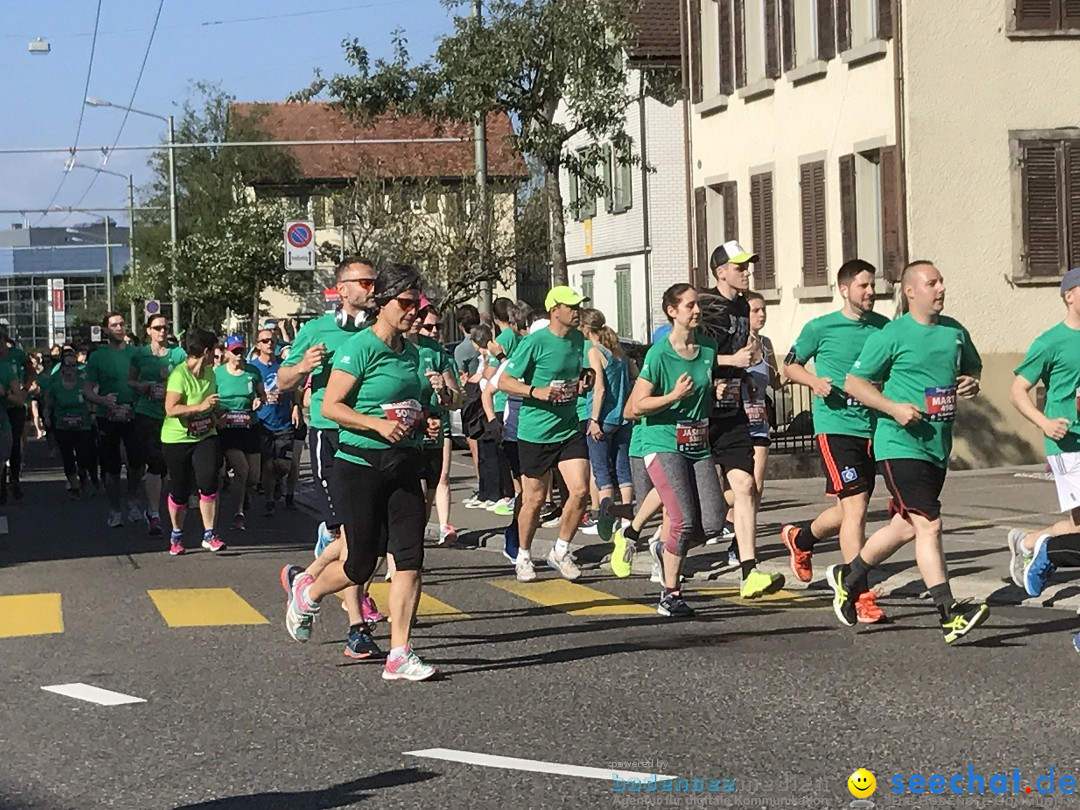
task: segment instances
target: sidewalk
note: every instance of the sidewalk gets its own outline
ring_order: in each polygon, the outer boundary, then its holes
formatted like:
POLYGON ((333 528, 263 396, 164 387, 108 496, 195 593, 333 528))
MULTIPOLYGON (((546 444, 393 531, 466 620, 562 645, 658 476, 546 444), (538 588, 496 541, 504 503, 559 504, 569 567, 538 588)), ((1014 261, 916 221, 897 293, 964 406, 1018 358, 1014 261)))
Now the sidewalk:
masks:
MULTIPOLYGON (((950 472, 942 495, 945 547, 954 594, 958 599, 973 598, 997 604, 1066 609, 1080 612, 1080 570, 1060 570, 1041 596, 1032 600, 1009 579, 1006 533, 1010 527, 1037 528, 1049 525, 1058 519, 1056 490, 1041 465, 950 472)), ((787 578, 786 590, 829 598, 831 594, 823 578, 827 565, 841 562, 836 540, 822 542, 814 556, 815 581, 805 584, 794 579, 787 567, 787 554, 778 537, 782 523, 814 517, 829 502, 823 494, 823 478, 767 481, 758 526, 758 546, 762 569, 783 572, 787 578)), ((459 545, 502 554, 502 530, 509 520, 483 510, 461 508, 460 502, 473 493, 472 468, 468 453, 454 451, 451 474, 453 501, 451 521, 459 530, 459 545)), ((881 568, 882 580, 870 579, 886 597, 921 597, 924 589, 914 561, 914 544, 909 544, 881 568)), ((727 544, 695 548, 687 560, 686 573, 693 583, 738 587, 738 568, 727 567, 727 544)), ((611 547, 596 537, 579 533, 574 541, 574 556, 584 569, 606 568, 611 547)), ((888 494, 880 478, 870 506, 867 532, 871 533, 887 519, 888 494)), ((556 530, 540 528, 533 543, 533 559, 542 560, 556 542, 556 530)), ((318 503, 308 475, 303 475, 296 501, 318 514, 318 503)), ((650 564, 647 553, 638 553, 633 575, 649 576, 650 564)), ((438 526, 428 525, 428 539, 437 539, 438 526)), ((652 526, 642 536, 651 534, 652 526)))

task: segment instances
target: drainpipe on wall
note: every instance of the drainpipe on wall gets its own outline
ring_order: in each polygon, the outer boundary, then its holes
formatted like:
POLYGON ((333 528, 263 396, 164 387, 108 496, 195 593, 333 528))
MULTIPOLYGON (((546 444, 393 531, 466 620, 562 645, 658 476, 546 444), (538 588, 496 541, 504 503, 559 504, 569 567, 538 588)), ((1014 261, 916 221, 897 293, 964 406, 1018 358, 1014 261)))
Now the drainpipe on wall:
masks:
POLYGON ((892 9, 894 45, 894 107, 898 171, 897 186, 897 210, 899 221, 901 259, 903 264, 907 264, 909 253, 908 220, 907 213, 906 152, 904 117, 904 89, 903 28, 900 0, 891 0, 892 9))
POLYGON ((696 276, 701 271, 699 267, 695 272, 696 248, 694 233, 693 188, 691 163, 692 151, 690 117, 689 48, 687 26, 687 2, 698 2, 698 0, 680 0, 679 7, 681 78, 681 87, 683 107, 685 199, 687 234, 687 259, 688 281, 693 284, 700 283, 696 276))
POLYGON ((653 294, 651 276, 651 245, 649 205, 649 171, 647 161, 646 104, 644 71, 639 71, 639 131, 641 170, 643 229, 644 276, 647 301, 646 314, 646 339, 642 342, 649 344, 653 332, 652 317, 653 294))

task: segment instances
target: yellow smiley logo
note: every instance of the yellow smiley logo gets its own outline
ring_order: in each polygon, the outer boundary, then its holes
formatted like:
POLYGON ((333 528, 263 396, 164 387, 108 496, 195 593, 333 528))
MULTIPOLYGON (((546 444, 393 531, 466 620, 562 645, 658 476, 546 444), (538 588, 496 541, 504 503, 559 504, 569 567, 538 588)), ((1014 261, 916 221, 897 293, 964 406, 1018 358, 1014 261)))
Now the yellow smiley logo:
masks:
POLYGON ((850 793, 855 797, 859 799, 863 799, 873 795, 876 789, 876 778, 870 771, 864 768, 860 768, 851 774, 847 782, 850 793))

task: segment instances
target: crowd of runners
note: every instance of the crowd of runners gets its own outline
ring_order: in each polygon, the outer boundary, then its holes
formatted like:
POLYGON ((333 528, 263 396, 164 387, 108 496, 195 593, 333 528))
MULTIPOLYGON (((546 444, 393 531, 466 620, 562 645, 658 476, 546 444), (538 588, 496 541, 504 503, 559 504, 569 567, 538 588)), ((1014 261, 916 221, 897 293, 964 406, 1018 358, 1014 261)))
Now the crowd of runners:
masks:
MULTIPOLYGON (((382 677, 422 681, 437 673, 409 644, 421 593, 426 529, 434 507, 440 544, 455 543, 449 482, 451 413, 459 410, 478 476, 477 493, 460 505, 505 516, 504 553, 522 584, 538 579, 532 541, 541 524, 557 529, 558 539, 542 563, 569 581, 582 576, 571 547, 580 530, 611 544, 610 567, 616 577, 628 577, 638 552, 651 559, 659 615, 678 619, 695 615, 682 592, 684 560, 696 545, 730 541, 730 562, 740 570, 740 597, 753 600, 782 589, 786 577, 758 567, 757 518, 766 478, 772 403, 782 377, 813 390, 813 422, 831 504, 815 517, 780 529, 792 577, 811 582, 815 546, 837 537, 843 561, 825 570, 836 616, 846 626, 885 620, 869 580, 875 569, 912 540, 919 572, 936 607, 945 643, 957 642, 987 619, 988 605, 954 600, 943 550, 940 498, 948 469, 958 399, 978 396, 982 361, 965 327, 943 314, 946 283, 931 261, 911 262, 901 276, 902 313, 892 320, 874 311, 876 268, 862 260, 847 261, 836 273, 842 308, 806 324, 780 366, 766 336, 766 301, 748 289, 754 254, 729 241, 710 255, 715 287, 674 284, 661 297, 667 325, 659 329, 639 366, 588 299, 566 285, 549 290, 542 312, 505 298, 494 301, 490 325, 468 304, 453 314, 462 339, 451 357, 441 316, 414 267, 349 257, 337 267, 338 309, 305 324, 287 346, 274 329, 261 330, 251 351, 242 336, 191 330, 175 346, 163 315, 148 319, 143 346, 126 342, 124 317, 112 312, 104 321, 108 343, 84 360, 65 346, 53 371, 39 375, 6 336, 0 343, 0 460, 8 460, 10 484, 19 498, 17 447, 28 394, 41 401, 40 418, 61 452, 72 498, 105 485, 108 526, 144 520, 151 535, 164 535, 158 508, 165 492, 172 554, 183 554, 185 512, 198 507, 205 549, 225 548, 217 527, 219 490, 228 481, 233 530, 242 530, 258 485, 271 515, 281 492, 290 506, 305 437, 323 512, 311 565, 282 568, 288 633, 306 642, 326 596, 340 594, 351 623, 344 654, 357 659, 382 655, 373 633, 383 615, 368 590, 385 565, 391 640, 382 677), (890 496, 888 521, 867 537, 868 505, 879 474, 890 496), (650 540, 642 532, 659 514, 660 527, 650 540)), ((1060 284, 1067 317, 1036 340, 1017 371, 1010 398, 1019 412, 1042 430, 1064 517, 1048 528, 1008 531, 1012 580, 1030 595, 1039 596, 1056 568, 1080 564, 1080 271, 1074 268, 1060 284), (1040 383, 1048 390, 1043 411, 1034 406, 1028 392, 1040 383)))

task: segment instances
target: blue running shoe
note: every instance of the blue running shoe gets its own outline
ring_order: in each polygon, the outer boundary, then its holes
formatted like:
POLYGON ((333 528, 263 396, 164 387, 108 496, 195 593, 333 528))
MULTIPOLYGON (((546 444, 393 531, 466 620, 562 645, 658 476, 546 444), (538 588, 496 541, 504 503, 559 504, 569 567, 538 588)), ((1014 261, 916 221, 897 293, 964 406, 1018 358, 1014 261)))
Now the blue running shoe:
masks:
POLYGON ((503 553, 507 560, 512 564, 516 564, 519 548, 519 534, 516 522, 507 527, 504 531, 504 546, 503 553))
POLYGON ((325 522, 321 522, 317 530, 317 541, 314 552, 316 558, 318 558, 329 544, 333 542, 334 536, 329 531, 325 522))
POLYGON ((1029 596, 1036 597, 1041 594, 1056 568, 1050 561, 1048 556, 1047 545, 1050 535, 1041 535, 1036 539, 1031 559, 1025 565, 1023 573, 1024 587, 1029 596))
POLYGON ((1072 641, 1073 646, 1075 651, 1080 655, 1080 632, 1079 632, 1073 636, 1072 641))
POLYGON ((351 627, 343 655, 350 658, 361 660, 374 656, 381 656, 382 651, 372 637, 372 626, 367 623, 351 627))

